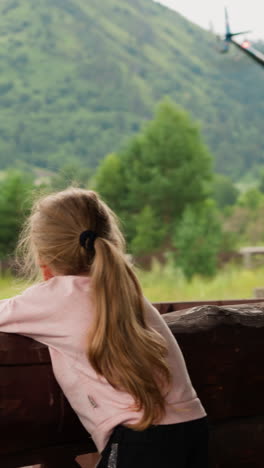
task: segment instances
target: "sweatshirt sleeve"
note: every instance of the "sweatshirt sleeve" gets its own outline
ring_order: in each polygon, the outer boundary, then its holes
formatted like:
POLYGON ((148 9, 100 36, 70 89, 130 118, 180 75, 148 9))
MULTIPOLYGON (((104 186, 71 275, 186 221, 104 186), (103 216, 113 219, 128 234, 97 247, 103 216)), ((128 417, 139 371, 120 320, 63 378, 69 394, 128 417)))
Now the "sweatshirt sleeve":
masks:
POLYGON ((58 312, 59 304, 56 304, 56 295, 52 294, 53 286, 51 280, 44 283, 37 284, 29 288, 22 294, 6 300, 0 300, 0 332, 13 333, 24 335, 35 339, 48 345, 50 338, 55 338, 59 336, 61 327, 59 326, 60 317, 58 317, 58 312))

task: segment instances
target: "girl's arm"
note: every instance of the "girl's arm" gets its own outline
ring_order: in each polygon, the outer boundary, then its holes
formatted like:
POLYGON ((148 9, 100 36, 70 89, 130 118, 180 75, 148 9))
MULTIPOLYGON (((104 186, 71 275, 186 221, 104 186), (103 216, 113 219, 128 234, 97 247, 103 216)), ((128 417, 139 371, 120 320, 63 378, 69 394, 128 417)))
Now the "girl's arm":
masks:
POLYGON ((20 334, 34 338, 39 341, 48 344, 50 340, 60 336, 61 327, 59 324, 61 317, 61 313, 62 307, 56 293, 56 279, 51 280, 33 286, 29 288, 22 294, 6 300, 0 300, 0 332, 13 333, 20 334))

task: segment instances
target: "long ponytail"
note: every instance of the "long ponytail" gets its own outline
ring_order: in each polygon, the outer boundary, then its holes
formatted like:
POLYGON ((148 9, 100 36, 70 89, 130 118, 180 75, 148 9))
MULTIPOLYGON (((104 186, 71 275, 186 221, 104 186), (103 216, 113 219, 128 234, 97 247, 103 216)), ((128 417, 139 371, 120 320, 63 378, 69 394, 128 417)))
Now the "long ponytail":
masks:
POLYGON ((129 263, 112 242, 102 238, 97 238, 95 245, 96 252, 91 271, 93 289, 96 307, 95 320, 90 334, 88 355, 92 366, 98 374, 103 375, 109 382, 113 386, 128 393, 133 396, 136 404, 135 409, 139 410, 143 409, 143 417, 137 424, 133 425, 134 429, 141 430, 158 421, 164 412, 164 396, 162 389, 165 384, 170 382, 170 373, 166 361, 167 348, 163 338, 155 331, 147 326, 144 316, 144 300, 140 285, 129 263))

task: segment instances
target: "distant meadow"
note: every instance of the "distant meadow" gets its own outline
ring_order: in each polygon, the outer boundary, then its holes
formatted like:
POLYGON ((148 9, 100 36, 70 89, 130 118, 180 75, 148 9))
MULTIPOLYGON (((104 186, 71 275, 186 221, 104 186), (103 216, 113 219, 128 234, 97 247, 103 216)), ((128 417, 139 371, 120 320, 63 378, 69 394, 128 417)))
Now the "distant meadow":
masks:
MULTIPOLYGON (((153 302, 171 302, 195 300, 199 301, 214 300, 241 299, 248 299, 252 298, 254 289, 260 287, 264 287, 264 267, 260 267, 255 269, 246 269, 235 266, 228 266, 221 270, 212 278, 207 279, 198 275, 194 276, 190 282, 186 280, 180 270, 175 269, 172 265, 162 266, 158 263, 154 263, 150 271, 137 271, 145 296, 153 302)), ((11 297, 21 293, 29 284, 10 276, 0 278, 0 299, 11 297)))
POLYGON ((195 300, 199 301, 216 300, 241 299, 249 299, 253 298, 254 288, 264 287, 264 267, 260 267, 255 269, 245 269, 230 265, 222 269, 212 278, 207 278, 196 275, 188 282, 180 270, 174 270, 169 266, 162 267, 156 263, 151 272, 139 272, 139 277, 145 294, 152 302, 167 301, 174 302, 195 300))
POLYGON ((3 299, 11 297, 19 294, 30 285, 24 281, 19 280, 15 278, 10 275, 6 275, 1 277, 0 278, 0 300, 3 299))

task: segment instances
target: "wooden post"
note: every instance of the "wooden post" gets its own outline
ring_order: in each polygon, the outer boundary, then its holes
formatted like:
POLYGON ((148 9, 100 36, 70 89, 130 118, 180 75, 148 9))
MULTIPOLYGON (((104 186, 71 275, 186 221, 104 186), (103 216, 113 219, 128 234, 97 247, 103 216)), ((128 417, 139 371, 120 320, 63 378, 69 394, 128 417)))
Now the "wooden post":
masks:
POLYGON ((264 287, 258 287, 260 288, 255 288, 254 291, 254 298, 260 299, 264 299, 264 287))
POLYGON ((245 268, 250 269, 252 266, 251 257, 251 253, 249 252, 245 252, 244 255, 244 264, 245 268))
POLYGON ((263 255, 264 253, 264 247, 259 246, 257 247, 244 247, 239 250, 239 255, 240 253, 243 257, 243 260, 245 268, 251 268, 252 266, 252 255, 263 255))

